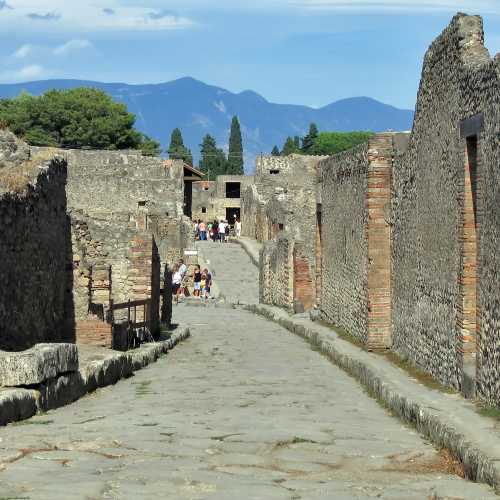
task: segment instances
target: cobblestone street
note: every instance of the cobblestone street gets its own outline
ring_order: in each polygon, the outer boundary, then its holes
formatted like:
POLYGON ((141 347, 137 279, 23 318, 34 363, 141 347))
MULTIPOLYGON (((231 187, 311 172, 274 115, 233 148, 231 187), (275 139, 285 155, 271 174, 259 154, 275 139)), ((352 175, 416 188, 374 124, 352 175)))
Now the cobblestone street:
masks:
MULTIPOLYGON (((271 322, 227 305, 198 307, 182 304, 174 309, 174 321, 190 325, 192 336, 166 356, 132 378, 102 390, 67 407, 0 429, 0 498, 49 499, 212 499, 216 500, 275 499, 355 499, 362 498, 409 499, 496 499, 491 489, 459 478, 454 463, 372 400, 356 382, 297 337, 271 322)), ((257 271, 241 248, 231 244, 219 246, 208 244, 202 250, 224 294, 250 302, 256 299, 257 271)))

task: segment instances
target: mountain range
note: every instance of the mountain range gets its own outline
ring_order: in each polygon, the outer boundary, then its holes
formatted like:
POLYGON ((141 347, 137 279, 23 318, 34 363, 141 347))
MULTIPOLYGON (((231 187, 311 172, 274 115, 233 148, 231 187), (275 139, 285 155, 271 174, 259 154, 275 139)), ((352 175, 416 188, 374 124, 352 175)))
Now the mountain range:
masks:
POLYGON ((248 172, 252 172, 255 157, 261 153, 269 153, 274 145, 281 147, 287 136, 305 136, 311 122, 316 123, 320 131, 340 131, 367 130, 375 132, 391 130, 409 130, 412 125, 414 111, 399 109, 367 97, 355 97, 341 100, 317 109, 300 105, 278 104, 270 102, 260 95, 250 90, 239 93, 234 93, 219 87, 209 85, 188 77, 165 83, 132 85, 121 83, 108 83, 80 80, 48 80, 9 84, 0 84, 0 98, 16 97, 22 90, 38 96, 50 89, 68 89, 83 86, 95 87, 109 93, 115 100, 125 103, 130 111, 136 115, 136 125, 138 129, 160 142, 165 151, 168 147, 171 132, 176 126, 181 129, 185 143, 192 151, 196 162, 199 156, 199 146, 204 135, 209 133, 216 139, 219 146, 227 150, 229 132, 232 115, 238 115, 241 124, 245 153, 245 167, 248 172))

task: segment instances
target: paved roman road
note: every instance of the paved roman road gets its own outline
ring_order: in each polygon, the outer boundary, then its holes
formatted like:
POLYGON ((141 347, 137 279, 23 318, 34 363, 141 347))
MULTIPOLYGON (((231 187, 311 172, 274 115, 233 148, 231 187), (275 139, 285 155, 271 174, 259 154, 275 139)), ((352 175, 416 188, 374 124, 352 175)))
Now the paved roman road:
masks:
MULTIPOLYGON (((128 380, 102 390, 70 406, 0 429, 0 498, 55 499, 212 499, 216 500, 277 499, 355 499, 362 498, 415 499, 460 498, 477 499, 496 498, 488 487, 467 482, 449 472, 449 462, 413 430, 404 426, 364 393, 358 384, 297 337, 274 324, 243 311, 224 307, 197 307, 181 305, 174 310, 177 320, 190 323, 193 336, 165 357, 128 380)), ((232 281, 231 293, 240 293, 230 271, 248 277, 256 275, 244 253, 234 245, 223 247, 208 246, 203 249, 224 289, 224 279, 232 281)), ((247 287, 240 298, 251 301, 256 288, 247 287)))

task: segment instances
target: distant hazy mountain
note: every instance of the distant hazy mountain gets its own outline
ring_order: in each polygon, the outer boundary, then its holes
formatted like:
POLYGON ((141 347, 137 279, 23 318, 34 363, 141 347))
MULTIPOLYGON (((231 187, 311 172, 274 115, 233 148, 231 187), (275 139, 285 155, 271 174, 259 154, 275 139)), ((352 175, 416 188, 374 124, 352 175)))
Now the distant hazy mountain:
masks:
POLYGON ((227 147, 231 117, 236 114, 241 121, 246 159, 246 170, 252 171, 254 158, 260 153, 269 153, 274 145, 282 146, 287 136, 306 135, 310 122, 315 122, 321 131, 337 131, 370 130, 375 132, 390 130, 408 130, 412 127, 413 111, 398 109, 366 97, 358 97, 342 100, 318 109, 297 105, 273 104, 252 90, 234 94, 224 89, 208 85, 191 78, 183 78, 172 82, 157 84, 133 85, 118 83, 106 83, 78 80, 50 80, 16 84, 0 84, 0 97, 14 97, 24 90, 36 96, 52 88, 65 89, 83 86, 96 87, 109 93, 117 100, 124 102, 137 117, 137 128, 159 141, 165 150, 168 146, 170 135, 173 128, 180 127, 186 144, 192 149, 195 159, 199 157, 199 145, 207 132, 213 135, 220 146, 227 147))

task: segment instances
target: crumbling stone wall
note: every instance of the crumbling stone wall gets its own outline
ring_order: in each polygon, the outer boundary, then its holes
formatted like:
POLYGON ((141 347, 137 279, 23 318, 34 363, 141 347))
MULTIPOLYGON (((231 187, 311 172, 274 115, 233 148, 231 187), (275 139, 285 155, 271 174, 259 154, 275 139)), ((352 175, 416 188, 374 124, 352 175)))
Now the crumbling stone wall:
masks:
POLYGON ((279 236, 276 241, 266 242, 261 251, 260 260, 261 264, 259 276, 260 288, 260 302, 266 304, 274 305, 288 309, 293 309, 293 246, 290 245, 290 240, 284 236, 279 236))
POLYGON ((5 193, 0 194, 0 348, 10 350, 22 350, 41 342, 74 341, 74 316, 71 295, 72 283, 70 226, 66 210, 66 162, 61 158, 55 158, 40 167, 36 176, 23 194, 5 193))
MULTIPOLYGON (((294 261, 287 258, 284 252, 276 252, 271 244, 266 255, 272 260, 276 276, 290 276, 291 287, 286 299, 277 298, 276 305, 292 307, 294 300, 301 303, 298 308, 310 309, 316 300, 311 300, 311 293, 316 294, 316 254, 317 208, 319 200, 318 165, 323 157, 317 157, 298 155, 293 155, 286 157, 266 157, 262 156, 257 159, 255 181, 254 185, 246 188, 242 202, 242 228, 244 236, 253 237, 262 242, 271 241, 284 238, 288 239, 288 247, 292 253, 296 242, 300 244, 300 265, 294 265, 294 261), (299 268, 301 275, 295 280, 293 272, 299 268), (300 293, 294 293, 294 286, 301 289, 300 293), (305 292, 306 284, 312 291, 305 292), (302 276, 305 271, 308 276, 302 276), (284 268, 278 272, 279 267, 284 268)), ((275 280, 263 279, 264 286, 277 287, 275 280)), ((274 291, 263 290, 263 297, 274 297, 274 291)), ((279 284, 281 290, 284 284, 279 284)))
POLYGON ((341 327, 370 348, 386 348, 391 346, 391 236, 390 221, 391 177, 395 146, 398 135, 388 133, 375 135, 365 144, 321 161, 322 195, 322 270, 321 312, 325 320, 341 327))
POLYGON ((393 339, 396 351, 419 365, 443 383, 458 388, 464 385, 464 367, 471 366, 477 381, 478 395, 490 403, 500 404, 500 319, 498 279, 500 272, 500 220, 498 209, 500 174, 498 170, 500 123, 498 112, 500 108, 500 58, 491 59, 483 44, 482 20, 478 17, 459 14, 434 42, 425 57, 414 124, 408 151, 397 163, 394 170, 393 319, 394 326, 393 339), (469 176, 473 170, 467 144, 471 138, 477 143, 476 174, 472 187, 469 176), (477 256, 470 254, 472 242, 467 241, 469 231, 477 232, 477 256), (476 214, 467 213, 467 192, 472 189, 476 214), (473 305, 466 306, 465 299, 470 287, 475 288, 473 305), (472 313, 474 326, 470 327, 466 315, 472 313))

